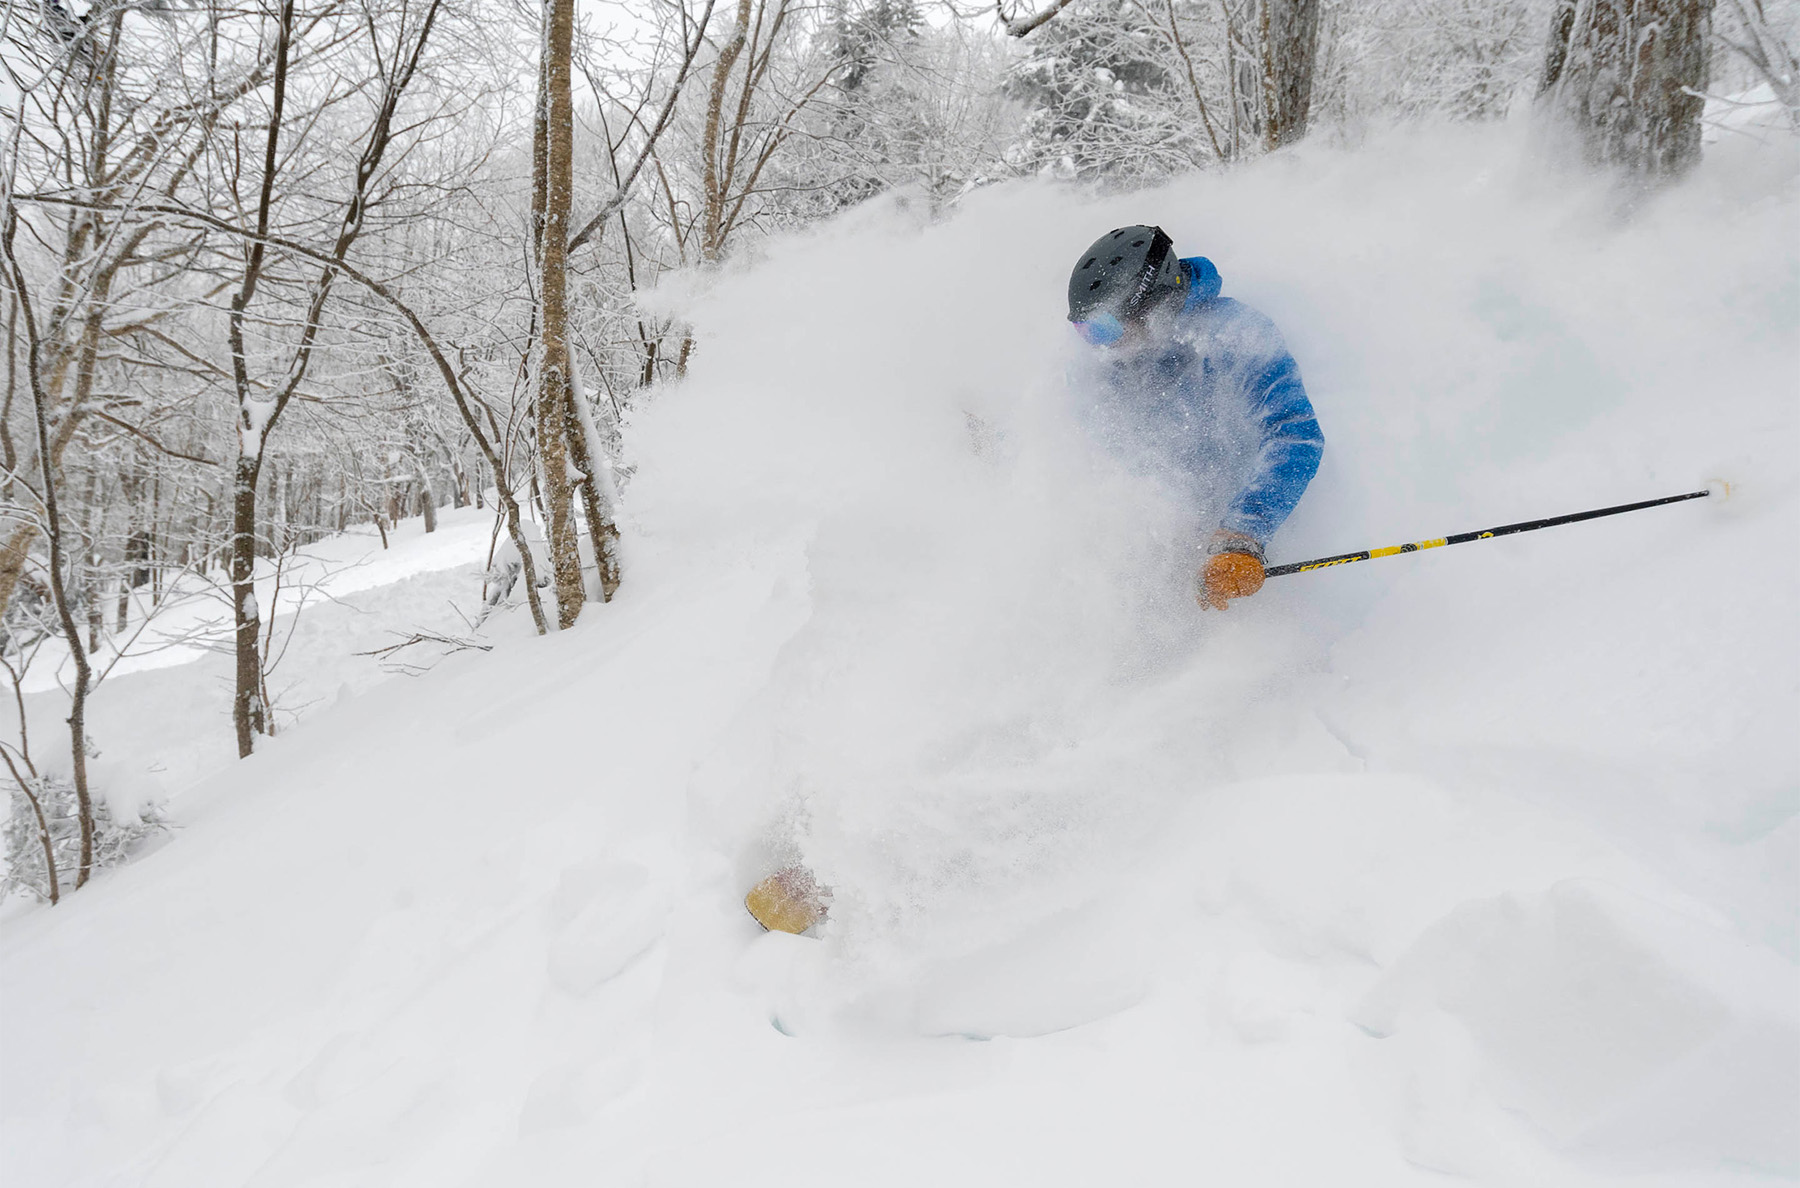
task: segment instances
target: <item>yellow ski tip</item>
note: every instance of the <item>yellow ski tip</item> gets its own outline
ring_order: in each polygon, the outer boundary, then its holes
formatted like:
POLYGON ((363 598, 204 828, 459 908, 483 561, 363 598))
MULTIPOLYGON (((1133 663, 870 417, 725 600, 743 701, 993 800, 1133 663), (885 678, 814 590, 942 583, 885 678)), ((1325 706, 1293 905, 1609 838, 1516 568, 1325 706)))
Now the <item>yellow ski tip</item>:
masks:
POLYGON ((800 866, 791 866, 767 877, 754 886, 746 897, 745 904, 750 913, 765 930, 801 934, 824 918, 828 910, 826 893, 820 888, 811 872, 800 866))
POLYGON ((1726 480, 1714 478, 1708 481, 1706 485, 1709 496, 1720 501, 1728 500, 1731 496, 1731 484, 1726 480))

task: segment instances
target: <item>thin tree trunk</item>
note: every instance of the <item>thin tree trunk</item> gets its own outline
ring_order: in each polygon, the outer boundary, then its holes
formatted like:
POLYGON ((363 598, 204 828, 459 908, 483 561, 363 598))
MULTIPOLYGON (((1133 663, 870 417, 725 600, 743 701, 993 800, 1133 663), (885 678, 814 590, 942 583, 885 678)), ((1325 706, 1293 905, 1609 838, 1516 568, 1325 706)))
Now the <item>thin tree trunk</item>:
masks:
MULTIPOLYGON (((110 303, 110 294, 117 263, 96 273, 87 299, 91 313, 83 320, 81 333, 74 348, 62 350, 50 384, 42 383, 42 368, 39 364, 40 386, 45 392, 47 419, 66 378, 69 359, 74 359, 75 391, 52 431, 47 431, 48 464, 52 470, 60 470, 62 457, 89 406, 100 345, 103 313, 110 303)), ((0 552, 0 617, 5 611, 28 562, 39 528, 34 520, 27 519, 17 526, 0 552)), ((35 327, 30 336, 36 341, 35 327)))
POLYGON ((419 471, 420 493, 420 503, 424 532, 428 534, 436 532, 437 520, 435 496, 425 467, 421 466, 419 471))
POLYGON ((99 470, 97 466, 90 471, 84 535, 83 565, 80 584, 83 592, 87 623, 87 649, 90 655, 97 654, 105 619, 100 575, 103 559, 100 549, 100 542, 105 523, 99 470))
POLYGON ((98 557, 90 551, 83 575, 83 587, 87 624, 87 650, 90 655, 98 654, 105 617, 98 561, 98 557))
POLYGON ((233 477, 231 545, 229 567, 234 615, 235 681, 233 721, 240 759, 253 753, 255 735, 267 733, 265 708, 260 695, 261 663, 258 646, 261 626, 260 611, 254 592, 256 494, 258 459, 245 454, 237 459, 233 477))
POLYGON ((594 553, 602 602, 610 602, 621 583, 621 562, 619 548, 619 533, 612 510, 616 500, 610 474, 582 392, 578 388, 571 392, 566 426, 573 462, 583 476, 580 488, 594 553))
MULTIPOLYGON (((236 437, 238 448, 232 475, 230 561, 235 648, 233 722, 240 759, 253 753, 255 735, 266 733, 266 714, 261 695, 262 667, 258 648, 261 624, 254 588, 257 489, 265 444, 277 410, 261 398, 250 382, 244 332, 245 315, 257 289, 267 245, 260 239, 248 245, 242 284, 231 300, 227 328, 238 407, 236 437)), ((280 10, 270 118, 264 146, 263 168, 257 207, 256 230, 259 236, 268 232, 284 110, 289 53, 294 20, 294 0, 285 0, 280 10)))
POLYGON ((68 722, 71 744, 71 773, 78 806, 80 834, 80 852, 76 888, 84 886, 92 870, 95 823, 87 779, 86 761, 85 704, 93 675, 70 606, 64 575, 67 563, 48 424, 48 398, 41 380, 40 345, 23 275, 12 249, 17 222, 16 212, 8 209, 5 227, 0 229, 0 243, 27 332, 28 371, 32 397, 40 477, 42 483, 43 527, 50 548, 49 579, 58 620, 76 670, 68 722))
MULTIPOLYGON (((14 781, 27 798, 35 816, 37 837, 45 860, 49 901, 53 907, 60 901, 59 873, 57 869, 54 847, 46 816, 34 786, 37 781, 37 773, 30 763, 27 747, 22 742, 20 748, 20 760, 26 763, 30 775, 20 771, 11 754, 6 748, 0 746, 0 761, 4 761, 14 781)), ((21 708, 21 729, 23 732, 23 717, 21 708)), ((18 691, 15 682, 15 697, 18 691)))
POLYGON ((29 783, 19 779, 15 772, 15 778, 26 795, 33 810, 37 826, 37 832, 46 865, 47 881, 50 905, 55 906, 60 900, 59 873, 56 866, 54 848, 47 821, 40 799, 29 783))

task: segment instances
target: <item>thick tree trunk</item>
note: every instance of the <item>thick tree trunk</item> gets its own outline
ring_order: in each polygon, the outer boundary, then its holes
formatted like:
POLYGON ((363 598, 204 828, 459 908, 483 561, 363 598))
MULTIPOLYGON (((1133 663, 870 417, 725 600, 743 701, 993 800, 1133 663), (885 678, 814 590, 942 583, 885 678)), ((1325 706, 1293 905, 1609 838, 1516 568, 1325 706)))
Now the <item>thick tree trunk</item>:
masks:
POLYGON ((568 427, 574 398, 567 331, 566 274, 569 211, 572 195, 572 129, 571 64, 574 0, 544 0, 545 33, 534 159, 534 205, 539 213, 538 232, 541 320, 535 415, 550 556, 558 602, 558 626, 565 630, 576 622, 585 599, 576 529, 568 427))
POLYGON ((1685 171, 1700 160, 1702 97, 1708 78, 1708 49, 1714 0, 1564 0, 1553 14, 1539 94, 1556 121, 1577 136, 1584 158, 1592 164, 1620 167, 1646 177, 1672 177, 1685 171))
POLYGON ((1261 33, 1264 110, 1263 129, 1265 149, 1274 150, 1303 139, 1307 129, 1317 57, 1319 22, 1319 0, 1263 0, 1261 33))

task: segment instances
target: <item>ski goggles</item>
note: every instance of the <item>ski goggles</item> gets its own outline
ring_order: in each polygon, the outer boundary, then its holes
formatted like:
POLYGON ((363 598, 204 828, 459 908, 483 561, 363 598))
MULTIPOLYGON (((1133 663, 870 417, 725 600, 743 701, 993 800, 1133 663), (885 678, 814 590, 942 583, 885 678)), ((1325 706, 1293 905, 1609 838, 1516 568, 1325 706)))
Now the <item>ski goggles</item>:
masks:
POLYGON ((1118 316, 1109 312, 1101 312, 1088 319, 1072 323, 1075 330, 1089 345, 1100 347, 1113 345, 1123 338, 1125 331, 1124 325, 1118 316))

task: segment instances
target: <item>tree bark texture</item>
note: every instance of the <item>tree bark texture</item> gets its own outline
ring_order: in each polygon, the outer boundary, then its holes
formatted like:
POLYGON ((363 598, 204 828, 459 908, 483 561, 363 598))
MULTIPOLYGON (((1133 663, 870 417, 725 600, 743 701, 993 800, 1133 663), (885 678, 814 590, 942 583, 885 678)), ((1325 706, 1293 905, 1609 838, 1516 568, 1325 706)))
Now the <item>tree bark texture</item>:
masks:
POLYGON ((266 708, 261 697, 260 614, 254 591, 256 492, 260 459, 242 454, 236 460, 232 493, 232 530, 228 564, 234 615, 235 675, 233 709, 233 722, 240 759, 253 753, 255 735, 267 733, 266 708))
MULTIPOLYGON (((709 92, 702 137, 704 202, 701 253, 707 263, 716 263, 723 254, 725 238, 724 223, 729 171, 722 178, 720 168, 721 134, 727 87, 733 68, 747 41, 752 11, 752 0, 739 0, 733 31, 721 49, 715 64, 709 92)), ((683 364, 688 344, 684 340, 683 364)))
POLYGON ((1554 11, 1539 94, 1554 119, 1574 132, 1588 163, 1619 167, 1646 177, 1675 177, 1697 163, 1701 154, 1702 93, 1708 81, 1708 49, 1714 0, 1566 0, 1554 11))
POLYGON ((1263 62, 1264 121, 1263 125, 1265 149, 1274 150, 1303 139, 1307 129, 1317 58, 1319 23, 1319 0, 1263 0, 1261 37, 1263 62))
POLYGON ((545 31, 534 159, 534 205, 537 211, 541 318, 535 416, 550 557, 558 603, 558 627, 565 630, 576 623, 585 597, 574 512, 574 487, 568 429, 574 400, 567 323, 567 251, 572 185, 572 122, 571 67, 574 0, 544 0, 545 31))

